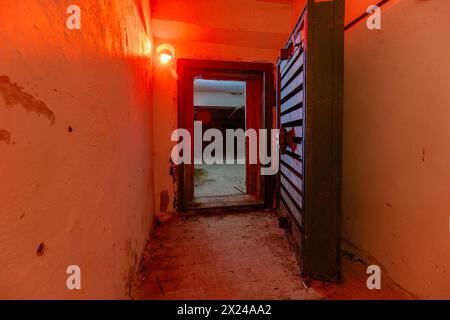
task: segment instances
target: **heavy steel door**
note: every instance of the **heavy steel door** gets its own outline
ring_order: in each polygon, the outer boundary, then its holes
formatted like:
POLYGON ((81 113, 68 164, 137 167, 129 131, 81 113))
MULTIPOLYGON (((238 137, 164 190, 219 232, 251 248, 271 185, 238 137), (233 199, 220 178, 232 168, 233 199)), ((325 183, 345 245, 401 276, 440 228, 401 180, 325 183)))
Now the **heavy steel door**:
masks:
POLYGON ((289 217, 290 227, 296 241, 304 278, 309 279, 336 280, 340 277, 339 256, 341 202, 342 128, 344 0, 320 2, 309 0, 288 42, 281 52, 277 67, 277 118, 280 131, 280 152, 279 199, 281 210, 289 217))

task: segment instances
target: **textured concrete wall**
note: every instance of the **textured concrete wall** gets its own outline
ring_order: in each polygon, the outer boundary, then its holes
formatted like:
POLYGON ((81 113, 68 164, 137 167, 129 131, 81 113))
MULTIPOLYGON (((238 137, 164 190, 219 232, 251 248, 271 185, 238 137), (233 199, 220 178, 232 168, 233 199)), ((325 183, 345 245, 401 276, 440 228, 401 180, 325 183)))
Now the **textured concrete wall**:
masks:
MULTIPOLYGON (((153 0, 152 5, 152 23, 155 39, 155 46, 168 43, 174 46, 177 58, 184 58, 254 62, 259 61, 275 63, 280 49, 287 39, 290 31, 291 4, 283 1, 276 1, 206 0, 190 1, 178 0, 153 0)), ((155 61, 154 85, 153 89, 154 95, 154 135, 160 137, 160 143, 155 144, 154 154, 155 172, 155 196, 156 212, 163 213, 167 211, 173 211, 174 187, 172 178, 169 174, 170 164, 170 155, 173 144, 170 140, 171 132, 177 128, 177 101, 176 60, 169 66, 162 66, 155 61), (166 206, 167 198, 169 198, 169 206, 166 206)))
POLYGON ((115 0, 75 1, 81 8, 82 30, 66 30, 68 1, 22 0, 0 2, 0 32, 2 40, 0 53, 0 298, 126 298, 129 284, 140 259, 151 225, 153 210, 152 190, 151 123, 151 58, 148 54, 151 44, 149 3, 144 0, 115 0), (66 267, 73 264, 81 267, 82 291, 69 291, 66 287, 66 267))
POLYGON ((448 121, 450 117, 450 94, 448 82, 450 72, 448 30, 448 17, 450 13, 450 2, 437 0, 424 1, 414 0, 399 0, 382 7, 382 30, 369 31, 363 20, 345 33, 344 154, 343 223, 343 237, 365 252, 383 267, 384 275, 388 275, 401 286, 421 298, 448 298, 450 294, 450 237, 449 233, 450 197, 450 131, 448 121))

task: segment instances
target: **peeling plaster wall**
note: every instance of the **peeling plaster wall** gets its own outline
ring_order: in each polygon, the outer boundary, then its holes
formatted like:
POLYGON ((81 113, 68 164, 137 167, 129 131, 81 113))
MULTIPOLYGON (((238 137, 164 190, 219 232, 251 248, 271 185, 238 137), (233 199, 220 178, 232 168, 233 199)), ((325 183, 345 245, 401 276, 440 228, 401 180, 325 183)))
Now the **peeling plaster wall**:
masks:
POLYGON ((382 7, 382 29, 378 31, 368 31, 364 19, 345 33, 344 150, 343 201, 343 235, 346 240, 364 252, 383 268, 383 276, 389 276, 402 287, 420 298, 448 298, 450 294, 450 240, 449 227, 450 205, 450 92, 448 88, 450 69, 448 32, 449 28, 450 2, 437 0, 424 1, 414 0, 399 0, 382 7))
MULTIPOLYGON (((289 36, 290 29, 291 3, 282 1, 234 0, 198 0, 194 1, 174 0, 152 0, 152 24, 155 40, 155 46, 167 43, 174 46, 177 58, 182 58, 276 63, 279 51, 289 36)), ((176 60, 169 66, 162 66, 155 60, 154 85, 153 89, 154 121, 154 135, 159 137, 159 141, 155 146, 154 152, 155 174, 155 197, 156 211, 160 213, 174 211, 174 183, 170 174, 170 155, 173 144, 170 140, 172 131, 177 128, 177 99, 176 60), (169 206, 165 206, 169 195, 169 206)))
POLYGON ((138 265, 152 224, 153 206, 151 90, 151 60, 150 53, 151 37, 149 0, 81 0, 76 2, 81 8, 82 30, 66 30, 67 8, 71 3, 66 1, 23 0, 0 2, 0 32, 2 39, 0 50, 0 299, 37 298, 80 299, 89 298, 127 298, 130 282, 138 265), (66 287, 66 270, 69 265, 80 265, 82 291, 69 291, 66 287))

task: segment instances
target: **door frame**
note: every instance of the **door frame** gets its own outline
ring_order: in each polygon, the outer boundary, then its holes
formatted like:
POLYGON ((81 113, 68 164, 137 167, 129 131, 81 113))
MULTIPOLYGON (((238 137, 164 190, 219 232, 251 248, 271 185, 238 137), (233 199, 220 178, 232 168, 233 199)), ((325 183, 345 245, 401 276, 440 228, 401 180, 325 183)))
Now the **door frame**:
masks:
MULTIPOLYGON (((178 76, 177 87, 177 127, 187 129, 193 136, 194 110, 193 96, 194 92, 193 79, 200 76, 206 79, 230 79, 246 81, 258 77, 261 81, 259 100, 260 100, 259 110, 259 126, 254 129, 269 129, 269 133, 274 126, 273 119, 273 111, 275 107, 274 74, 274 65, 270 63, 237 62, 227 61, 186 59, 178 59, 177 64, 177 72, 178 76)), ((178 211, 184 211, 192 208, 194 181, 193 171, 194 165, 182 164, 177 166, 176 175, 176 185, 175 206, 178 211)), ((249 175, 259 174, 253 184, 257 184, 258 198, 255 204, 262 205, 267 209, 273 206, 275 176, 263 176, 258 173, 254 165, 249 173, 246 169, 248 181, 249 175)), ((239 202, 235 201, 236 206, 249 206, 249 201, 239 202)), ((267 147, 271 150, 271 140, 268 136, 267 147)), ((194 138, 191 140, 191 147, 193 151, 194 138)), ((228 198, 226 195, 222 198, 228 198)))

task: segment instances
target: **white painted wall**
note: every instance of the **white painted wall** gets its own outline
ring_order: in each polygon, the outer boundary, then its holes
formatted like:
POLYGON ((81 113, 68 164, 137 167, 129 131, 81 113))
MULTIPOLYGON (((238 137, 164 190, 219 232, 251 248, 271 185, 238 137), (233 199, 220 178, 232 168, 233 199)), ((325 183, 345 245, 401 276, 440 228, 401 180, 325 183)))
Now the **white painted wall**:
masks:
POLYGON ((366 28, 364 20, 346 32, 345 39, 344 153, 343 217, 343 237, 367 253, 381 264, 385 273, 404 288, 421 298, 448 298, 450 294, 450 242, 449 227, 450 205, 450 94, 449 85, 450 65, 449 54, 450 50, 449 31, 450 1, 434 0, 427 1, 409 0, 396 0, 382 8, 382 31, 371 31, 366 28))

